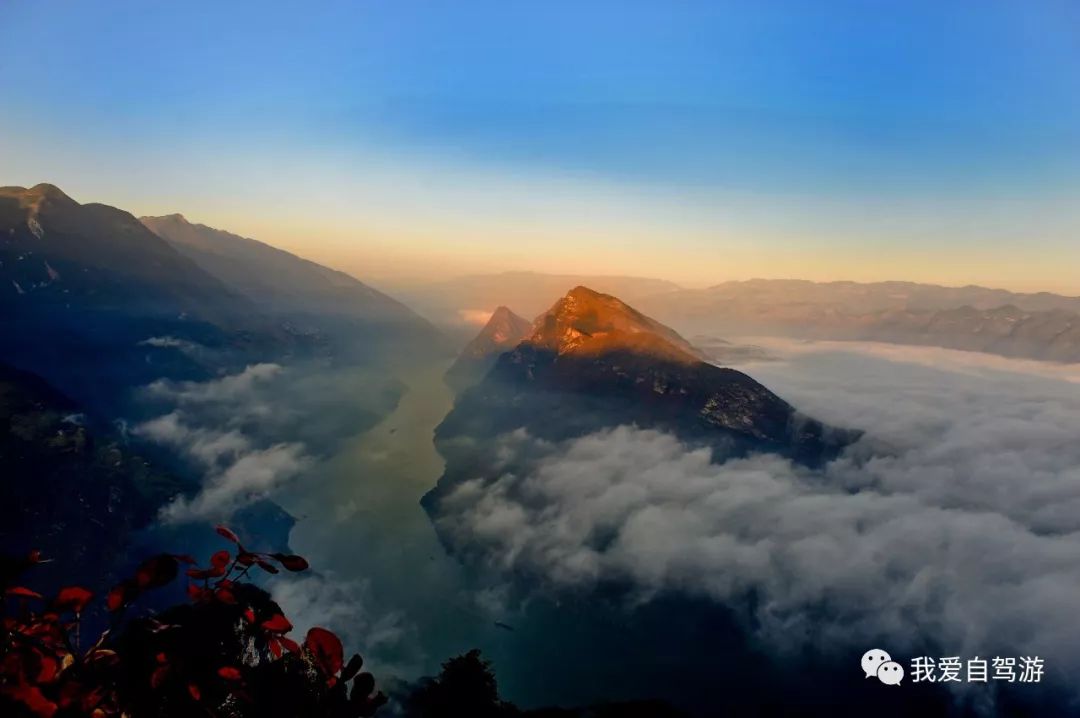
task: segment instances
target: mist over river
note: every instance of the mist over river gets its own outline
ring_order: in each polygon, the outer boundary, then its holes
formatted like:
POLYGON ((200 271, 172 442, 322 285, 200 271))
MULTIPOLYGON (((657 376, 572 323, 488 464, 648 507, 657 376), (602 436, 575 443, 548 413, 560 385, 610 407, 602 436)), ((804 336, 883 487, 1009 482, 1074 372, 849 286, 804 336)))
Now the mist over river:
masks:
MULTIPOLYGON (((662 440, 642 433, 592 437, 588 456, 556 449, 540 475, 555 480, 566 467, 644 496, 641 511, 665 512, 656 537, 614 571, 614 555, 597 554, 597 581, 560 585, 561 546, 553 539, 543 561, 520 565, 544 590, 524 601, 489 576, 483 584, 445 553, 419 500, 441 475, 444 463, 432 444, 432 432, 453 405, 442 364, 407 369, 398 375, 408 388, 394 412, 274 499, 299 520, 291 534, 291 547, 311 559, 316 575, 275 581, 273 590, 299 629, 328 624, 365 654, 377 675, 410 678, 437 673, 440 662, 476 646, 493 661, 503 696, 523 706, 568 705, 646 697, 675 697, 685 705, 717 705, 719 690, 738 708, 737 697, 795 690, 810 703, 853 688, 845 666, 869 638, 885 636, 896 651, 1022 652, 1050 656, 1049 681, 1080 662, 1070 637, 1052 631, 1035 635, 1019 630, 1080 587, 1080 574, 1054 558, 1071 550, 1076 513, 1056 508, 1074 505, 1080 462, 1071 430, 1080 420, 1080 377, 1077 366, 1013 360, 948 350, 873 344, 752 339, 769 357, 736 365, 810 415, 867 433, 848 457, 812 476, 783 462, 749 459, 735 466, 700 466, 662 440), (972 521, 1007 526, 1025 555, 1011 562, 965 560, 972 521), (890 527, 911 522, 925 527, 887 549, 898 563, 884 572, 859 556, 889 538, 890 527), (1059 591, 1025 591, 995 604, 987 603, 1001 570, 1017 573, 1017 587, 1048 579, 1062 583, 1059 591), (761 567, 730 560, 713 548, 731 543, 768 547, 761 567), (922 549, 920 535, 951 548, 940 553, 922 549), (608 580, 631 586, 631 595, 607 593, 608 580), (668 490, 648 477, 660 477, 683 488, 668 490), (728 514, 725 501, 750 502, 728 514), (822 553, 848 556, 851 560, 822 560, 822 553), (809 501, 819 508, 809 514, 799 507, 809 501), (771 487, 755 499, 755 486, 771 487)), ((507 541, 505 559, 533 540, 548 541, 551 516, 527 505, 509 507, 523 524, 507 541)), ((594 499, 571 496, 575 482, 556 483, 547 492, 559 512, 590 521, 578 508, 594 499)), ((607 506, 594 518, 626 534, 639 518, 607 506)), ((1045 625, 1073 625, 1066 617, 1045 625)))
POLYGON ((319 466, 310 480, 295 483, 276 500, 298 520, 289 540, 296 552, 312 557, 319 577, 285 596, 297 606, 299 625, 333 623, 335 628, 356 641, 375 662, 409 677, 437 671, 440 662, 476 644, 496 629, 472 602, 461 567, 445 554, 419 501, 442 472, 443 462, 432 443, 433 430, 453 405, 452 393, 442 380, 447 364, 436 364, 409 369, 398 378, 408 386, 395 411, 370 430, 355 438, 339 453, 319 466))
MULTIPOLYGON (((452 407, 453 395, 442 379, 447 363, 403 369, 397 376, 408 387, 395 411, 315 469, 307 479, 294 482, 274 499, 298 520, 290 535, 290 547, 313 562, 312 576, 284 576, 271 581, 272 591, 300 632, 315 624, 330 627, 363 653, 375 675, 412 679, 437 673, 442 661, 476 647, 495 665, 502 696, 523 706, 587 704, 617 699, 648 698, 670 692, 692 697, 712 680, 716 665, 747 660, 745 652, 735 647, 740 639, 709 601, 653 602, 632 613, 621 601, 610 601, 588 592, 512 600, 506 583, 483 583, 446 554, 419 500, 441 475, 444 462, 432 443, 433 431, 452 407), (659 662, 682 677, 687 685, 655 683, 659 662), (726 655, 716 656, 715 639, 727 634, 726 655)), ((757 664, 733 666, 728 679, 734 683, 770 673, 757 664)))

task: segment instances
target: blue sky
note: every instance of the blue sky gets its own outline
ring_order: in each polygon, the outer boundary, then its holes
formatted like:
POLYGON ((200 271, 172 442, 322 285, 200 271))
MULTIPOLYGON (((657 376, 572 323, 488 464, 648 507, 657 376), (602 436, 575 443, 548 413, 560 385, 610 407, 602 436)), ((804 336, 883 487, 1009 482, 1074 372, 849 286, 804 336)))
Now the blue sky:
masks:
POLYGON ((1080 224, 1080 4, 1045 0, 1022 2, 768 2, 290 2, 170 3, 7 0, 0 10, 0 184, 55 182, 83 201, 103 201, 144 213, 174 211, 293 249, 364 275, 401 276, 507 268, 657 274, 694 284, 756 275, 975 282, 1079 291, 1080 224))

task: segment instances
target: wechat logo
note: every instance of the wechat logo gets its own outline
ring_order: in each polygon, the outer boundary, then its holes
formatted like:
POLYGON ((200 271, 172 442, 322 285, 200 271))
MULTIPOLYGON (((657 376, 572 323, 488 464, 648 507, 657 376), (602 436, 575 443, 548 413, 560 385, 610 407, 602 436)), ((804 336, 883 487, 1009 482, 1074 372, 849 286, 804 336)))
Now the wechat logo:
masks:
POLYGON ((905 674, 903 667, 892 659, 887 652, 880 649, 872 649, 863 654, 861 661, 861 666, 866 678, 876 677, 883 683, 889 685, 899 685, 903 679, 905 674))

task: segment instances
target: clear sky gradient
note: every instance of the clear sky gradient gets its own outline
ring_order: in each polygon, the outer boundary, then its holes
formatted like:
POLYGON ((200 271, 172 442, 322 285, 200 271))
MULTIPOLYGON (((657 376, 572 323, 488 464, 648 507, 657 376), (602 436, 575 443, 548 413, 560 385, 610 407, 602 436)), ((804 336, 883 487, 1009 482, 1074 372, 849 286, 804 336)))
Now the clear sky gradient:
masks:
POLYGON ((147 215, 181 211, 190 219, 245 234, 383 282, 504 269, 659 276, 694 285, 755 276, 824 279, 902 279, 1080 292, 1080 5, 1073 0, 722 1, 494 1, 216 2, 6 0, 0 4, 0 184, 56 183, 80 201, 101 201, 147 215))

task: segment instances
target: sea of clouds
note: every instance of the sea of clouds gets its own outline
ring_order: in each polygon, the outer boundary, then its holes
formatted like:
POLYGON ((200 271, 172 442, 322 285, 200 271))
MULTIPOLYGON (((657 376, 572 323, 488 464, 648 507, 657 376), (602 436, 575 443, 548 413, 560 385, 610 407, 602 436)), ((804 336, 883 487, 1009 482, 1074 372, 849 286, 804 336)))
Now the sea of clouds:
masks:
MULTIPOLYGON (((142 388, 141 396, 152 417, 134 424, 129 433, 137 439, 166 447, 187 462, 201 487, 189 496, 179 496, 162 509, 159 518, 163 528, 180 528, 230 522, 235 513, 266 499, 274 500, 291 485, 320 480, 318 467, 346 443, 392 409, 398 398, 396 381, 381 373, 359 369, 336 369, 313 363, 285 366, 275 363, 257 363, 203 382, 160 379, 142 388)), ((333 630, 352 648, 362 649, 366 661, 387 672, 404 671, 419 660, 408 648, 418 643, 413 624, 399 611, 380 603, 369 580, 340 576, 322 562, 322 555, 309 555, 313 569, 301 574, 281 573, 264 585, 289 617, 299 637, 315 625, 333 630)))
POLYGON ((579 591, 613 583, 627 587, 632 600, 646 601, 660 593, 677 592, 708 597, 743 610, 754 636, 775 652, 797 651, 808 645, 860 651, 874 641, 886 641, 895 655, 933 643, 947 656, 1039 655, 1053 675, 1080 668, 1080 623, 1072 619, 1080 596, 1080 367, 1025 362, 947 350, 886 346, 753 340, 784 360, 750 365, 745 370, 806 413, 829 423, 865 430, 865 436, 836 461, 816 472, 768 454, 713 465, 708 452, 687 447, 671 435, 625 426, 555 445, 516 431, 501 438, 502 464, 460 485, 445 501, 437 524, 457 551, 494 571, 539 577, 547 591, 579 591))
POLYGON ((393 409, 401 392, 397 380, 380 371, 357 368, 333 368, 313 361, 285 366, 275 363, 256 363, 236 372, 205 381, 178 381, 161 378, 142 388, 140 395, 151 416, 130 429, 136 438, 168 447, 191 463, 196 474, 201 475, 202 490, 194 496, 178 498, 164 509, 162 518, 171 522, 227 520, 238 509, 273 495, 291 481, 307 474, 322 459, 335 453, 347 441, 368 428, 393 409))
POLYGON ((194 461, 204 473, 203 488, 194 497, 179 497, 163 509, 162 518, 167 521, 224 520, 241 507, 263 498, 309 467, 313 461, 301 442, 278 442, 263 447, 247 425, 271 418, 277 410, 264 388, 285 370, 273 362, 250 365, 239 373, 204 382, 158 380, 144 389, 146 396, 174 407, 171 411, 135 426, 131 432, 137 437, 170 447, 194 461))

